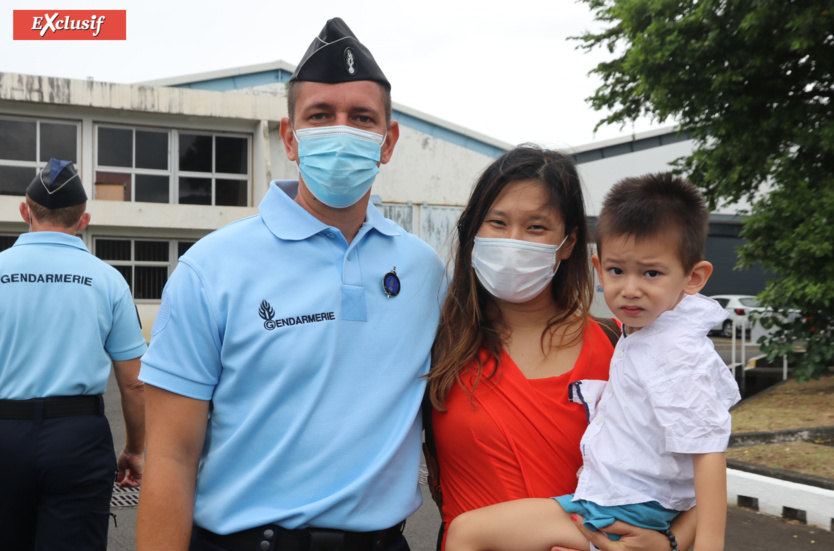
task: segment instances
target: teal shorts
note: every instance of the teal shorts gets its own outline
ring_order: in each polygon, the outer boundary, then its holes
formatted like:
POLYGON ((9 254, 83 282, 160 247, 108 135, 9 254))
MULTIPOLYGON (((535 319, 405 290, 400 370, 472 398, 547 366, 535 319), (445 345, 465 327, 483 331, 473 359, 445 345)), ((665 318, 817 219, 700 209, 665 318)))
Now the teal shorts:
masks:
MULTIPOLYGON (((569 513, 575 513, 584 517, 584 525, 594 531, 602 529, 610 525, 617 519, 631 525, 660 531, 668 529, 673 521, 682 511, 666 509, 656 501, 616 506, 601 506, 589 501, 584 500, 572 501, 573 494, 553 498, 569 513)), ((621 537, 615 534, 606 534, 609 539, 616 541, 621 537)))

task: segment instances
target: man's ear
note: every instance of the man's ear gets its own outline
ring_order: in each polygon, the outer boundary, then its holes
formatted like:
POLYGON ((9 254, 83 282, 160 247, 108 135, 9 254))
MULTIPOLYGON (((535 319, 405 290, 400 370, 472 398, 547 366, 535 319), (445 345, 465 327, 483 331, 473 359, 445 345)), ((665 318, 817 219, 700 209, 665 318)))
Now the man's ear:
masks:
POLYGON ((27 225, 31 225, 31 217, 28 205, 25 201, 22 201, 19 206, 19 211, 22 219, 27 225))
POLYGON ((381 146, 381 153, 380 164, 385 164, 389 162, 393 154, 394 149, 399 137, 399 130, 398 121, 392 120, 389 124, 385 140, 381 146))
POLYGON ((298 144, 294 134, 292 125, 288 117, 283 117, 281 121, 279 132, 283 142, 288 159, 293 162, 298 161, 298 156, 297 152, 298 148, 298 144))
POLYGON ((704 287, 713 271, 713 265, 707 261, 697 262, 688 275, 685 285, 684 290, 686 294, 692 295, 697 293, 704 287))
POLYGON ((86 212, 81 216, 75 232, 80 232, 87 228, 90 222, 91 218, 91 214, 86 212))

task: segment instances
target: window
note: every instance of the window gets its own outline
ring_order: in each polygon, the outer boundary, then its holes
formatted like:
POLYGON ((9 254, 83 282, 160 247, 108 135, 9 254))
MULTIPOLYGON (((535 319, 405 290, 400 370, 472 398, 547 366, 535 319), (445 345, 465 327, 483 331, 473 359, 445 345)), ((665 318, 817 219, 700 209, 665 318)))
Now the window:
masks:
POLYGON ((95 255, 115 267, 126 278, 135 300, 160 300, 163 288, 179 257, 192 245, 194 241, 104 238, 94 238, 95 255))
POLYGON ((95 199, 167 203, 171 203, 170 182, 171 177, 169 148, 170 132, 168 131, 105 127, 100 125, 97 129, 97 155, 95 185, 95 199))
POLYGON ((0 252, 12 247, 17 240, 19 236, 17 235, 0 235, 0 252))
POLYGON ((246 206, 248 202, 248 138, 191 134, 180 132, 179 137, 179 167, 178 190, 179 204, 186 204, 234 206, 246 206))
POLYGON ((79 124, 74 122, 63 122, 35 119, 9 118, 1 117, 0 122, 0 195, 11 195, 22 196, 37 172, 50 158, 73 161, 77 165, 79 155, 79 124))
POLYGON ((247 206, 249 202, 249 186, 250 174, 249 159, 250 141, 249 137, 169 130, 114 127, 99 125, 97 129, 96 199, 225 206, 247 206))

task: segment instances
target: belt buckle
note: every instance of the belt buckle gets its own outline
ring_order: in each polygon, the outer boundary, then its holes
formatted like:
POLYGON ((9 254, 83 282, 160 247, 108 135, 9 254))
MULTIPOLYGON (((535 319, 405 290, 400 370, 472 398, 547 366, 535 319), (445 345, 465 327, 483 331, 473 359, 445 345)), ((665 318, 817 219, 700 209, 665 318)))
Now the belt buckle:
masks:
POLYGON ((345 532, 342 530, 338 530, 315 528, 308 528, 309 537, 309 551, 342 551, 345 547, 345 532))

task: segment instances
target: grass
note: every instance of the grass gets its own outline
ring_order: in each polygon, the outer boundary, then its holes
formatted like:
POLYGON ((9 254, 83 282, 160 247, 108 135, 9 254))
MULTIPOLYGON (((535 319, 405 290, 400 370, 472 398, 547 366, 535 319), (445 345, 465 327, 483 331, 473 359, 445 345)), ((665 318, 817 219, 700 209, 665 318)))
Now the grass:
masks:
POLYGON ((784 469, 834 479, 834 447, 805 442, 795 442, 788 444, 775 444, 755 446, 744 448, 732 448, 727 450, 727 458, 784 469))
MULTIPOLYGON (((744 401, 732 410, 733 418, 733 433, 739 433, 830 426, 834 425, 834 374, 817 380, 799 384, 792 378, 744 401)), ((830 478, 834 478, 834 446, 810 442, 796 442, 727 449, 728 458, 830 478)))

